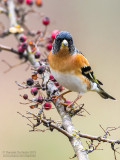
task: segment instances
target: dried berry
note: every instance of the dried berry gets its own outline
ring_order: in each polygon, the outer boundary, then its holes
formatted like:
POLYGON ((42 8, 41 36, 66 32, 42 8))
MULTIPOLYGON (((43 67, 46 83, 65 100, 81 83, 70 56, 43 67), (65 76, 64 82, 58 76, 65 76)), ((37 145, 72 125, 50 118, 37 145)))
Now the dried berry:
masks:
POLYGON ((27 81, 27 85, 31 86, 32 84, 33 86, 34 82, 32 78, 29 78, 27 81))
POLYGON ((45 66, 40 66, 37 71, 39 74, 43 74, 45 71, 45 66))
POLYGON ((24 94, 23 97, 25 100, 28 99, 28 95, 26 94, 24 94))
POLYGON ((42 96, 39 96, 37 100, 40 104, 42 104, 44 100, 42 96))
POLYGON ((36 59, 40 58, 40 54, 41 56, 40 52, 36 51, 35 53, 35 57, 36 59))

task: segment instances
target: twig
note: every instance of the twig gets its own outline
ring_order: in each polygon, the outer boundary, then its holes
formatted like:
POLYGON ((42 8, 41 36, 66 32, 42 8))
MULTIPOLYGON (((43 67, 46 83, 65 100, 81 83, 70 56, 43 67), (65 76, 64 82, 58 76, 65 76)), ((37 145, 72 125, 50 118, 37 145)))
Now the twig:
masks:
MULTIPOLYGON (((48 120, 46 119, 42 118, 40 119, 41 123, 46 124, 47 127, 52 127, 52 128, 57 130, 66 136, 70 139, 74 136, 70 134, 66 131, 57 125, 52 122, 50 121, 52 120, 48 120)), ((35 126, 35 125, 28 117, 24 115, 19 112, 16 112, 19 114, 23 117, 27 119, 35 126)), ((27 112, 27 114, 29 114, 33 116, 38 119, 38 117, 34 114, 30 112, 27 112)))
POLYGON ((10 47, 2 45, 0 45, 0 50, 3 50, 11 52, 15 54, 19 55, 19 52, 16 50, 10 47))
POLYGON ((100 137, 101 136, 92 136, 87 134, 81 133, 79 133, 79 136, 83 138, 86 138, 92 140, 96 140, 100 142, 105 142, 113 144, 117 143, 115 144, 120 144, 120 140, 112 140, 100 137))

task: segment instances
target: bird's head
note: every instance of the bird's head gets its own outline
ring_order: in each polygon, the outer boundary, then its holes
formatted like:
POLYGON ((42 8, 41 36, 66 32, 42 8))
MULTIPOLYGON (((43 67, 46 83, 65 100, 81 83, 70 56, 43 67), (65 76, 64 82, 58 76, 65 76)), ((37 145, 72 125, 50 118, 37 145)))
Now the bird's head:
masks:
POLYGON ((64 51, 62 52, 69 51, 70 54, 73 54, 75 50, 75 47, 74 46, 72 37, 70 33, 65 31, 61 31, 63 32, 60 32, 57 34, 53 43, 52 52, 54 54, 58 53, 60 51, 64 51))

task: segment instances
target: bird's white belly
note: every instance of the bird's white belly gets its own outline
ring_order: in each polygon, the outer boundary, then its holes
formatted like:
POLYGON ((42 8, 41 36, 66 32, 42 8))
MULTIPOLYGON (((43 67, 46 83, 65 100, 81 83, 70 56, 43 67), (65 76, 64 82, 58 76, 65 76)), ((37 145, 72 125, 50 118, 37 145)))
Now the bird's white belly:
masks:
POLYGON ((87 86, 84 82, 83 84, 82 78, 81 80, 80 78, 76 76, 71 73, 65 73, 57 72, 51 69, 51 72, 54 77, 61 85, 70 90, 73 91, 81 93, 83 93, 87 92, 87 86))

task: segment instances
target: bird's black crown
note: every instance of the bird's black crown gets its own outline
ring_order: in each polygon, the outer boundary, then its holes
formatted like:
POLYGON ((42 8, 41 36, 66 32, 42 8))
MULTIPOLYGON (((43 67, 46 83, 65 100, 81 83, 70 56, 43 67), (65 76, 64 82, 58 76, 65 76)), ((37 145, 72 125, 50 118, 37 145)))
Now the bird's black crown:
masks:
POLYGON ((73 44, 73 41, 72 36, 69 32, 63 31, 61 32, 60 32, 57 34, 55 39, 53 43, 52 52, 53 54, 59 51, 61 46, 61 44, 63 40, 67 40, 68 44, 69 52, 72 54, 74 52, 75 48, 73 44))

